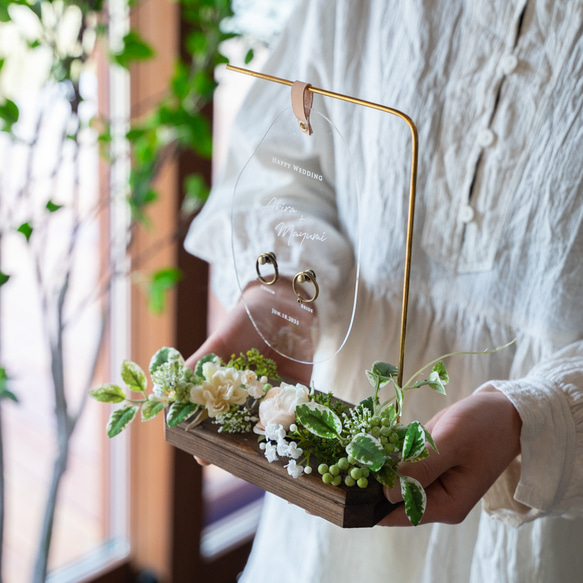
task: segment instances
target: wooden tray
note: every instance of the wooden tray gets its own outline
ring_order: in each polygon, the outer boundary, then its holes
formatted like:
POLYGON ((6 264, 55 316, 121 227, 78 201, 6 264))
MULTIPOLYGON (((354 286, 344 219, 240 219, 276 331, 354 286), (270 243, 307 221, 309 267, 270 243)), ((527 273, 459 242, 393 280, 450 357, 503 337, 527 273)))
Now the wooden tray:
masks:
POLYGON ((174 428, 169 428, 165 423, 165 437, 167 442, 190 454, 195 455, 247 481, 343 528, 368 527, 374 526, 395 507, 384 496, 382 486, 371 477, 367 488, 328 485, 323 483, 319 475, 303 475, 298 478, 292 478, 283 466, 287 461, 268 462, 258 444, 257 435, 251 434, 234 434, 218 433, 219 426, 207 420, 195 428, 186 431, 186 422, 174 428))

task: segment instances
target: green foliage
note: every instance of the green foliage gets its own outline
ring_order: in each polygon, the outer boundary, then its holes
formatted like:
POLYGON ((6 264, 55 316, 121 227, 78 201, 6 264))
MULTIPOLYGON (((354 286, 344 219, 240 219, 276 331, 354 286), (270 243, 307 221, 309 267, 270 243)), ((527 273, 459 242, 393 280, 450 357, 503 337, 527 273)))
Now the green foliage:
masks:
POLYGON ((122 364, 122 369, 121 373, 122 379, 131 391, 143 393, 146 391, 147 382, 145 373, 139 365, 133 362, 126 360, 124 360, 122 364))
POLYGON ((156 314, 160 314, 164 311, 167 293, 175 287, 182 277, 181 271, 176 268, 163 268, 151 274, 148 289, 148 304, 151 311, 156 314))
POLYGON ((0 270, 0 287, 5 284, 7 283, 10 278, 10 275, 6 274, 0 270))
POLYGON ((311 432, 320 437, 330 439, 340 436, 343 427, 340 418, 330 409, 313 401, 301 405, 296 408, 296 420, 311 432))
POLYGON ((346 452, 358 462, 369 467, 373 471, 377 471, 381 469, 385 463, 386 457, 383 446, 378 439, 371 435, 366 433, 360 433, 355 436, 346 448, 346 452))
POLYGON ((400 480, 401 492, 405 507, 405 512, 411 523, 415 526, 419 524, 424 514, 427 500, 425 492, 419 481, 407 476, 400 476, 400 480))
POLYGON ((172 347, 162 347, 153 355, 150 361, 149 366, 149 371, 151 375, 158 370, 162 365, 171 362, 184 362, 183 358, 179 351, 172 347))
POLYGON ((29 222, 25 222, 18 227, 17 232, 20 232, 25 238, 28 243, 33 232, 33 228, 29 222))
POLYGON ((402 457, 403 461, 416 461, 426 452, 425 437, 425 430, 418 421, 414 421, 408 426, 403 443, 402 450, 402 457))
MULTIPOLYGON (((259 378, 264 376, 273 381, 280 381, 281 379, 277 371, 277 366, 274 360, 268 358, 262 355, 258 349, 253 348, 245 353, 242 353, 237 357, 233 354, 227 366, 232 367, 238 370, 253 370, 259 378)), ((196 370, 198 371, 198 366, 196 370)))
POLYGON ((123 402, 126 397, 125 391, 117 385, 110 383, 106 383, 90 391, 90 395, 99 402, 110 403, 114 404, 123 402))
POLYGON ((47 209, 50 213, 54 213, 64 207, 61 205, 55 203, 51 200, 49 200, 46 204, 46 211, 47 209))
POLYGON ((126 405, 112 412, 106 428, 107 434, 109 438, 113 438, 124 430, 134 418, 139 410, 139 406, 133 405, 126 405))
POLYGON ((15 102, 9 99, 5 98, 0 104, 0 131, 11 133, 12 131, 13 125, 17 123, 19 119, 19 109, 15 102))
POLYGON ((6 371, 4 367, 0 367, 0 401, 7 399, 18 403, 18 399, 14 393, 8 389, 8 384, 9 378, 6 371))
POLYGON ((165 403, 153 400, 149 400, 144 403, 141 408, 141 420, 144 422, 152 419, 158 415, 159 413, 163 411, 165 407, 165 403))
POLYGON ((134 30, 130 30, 123 38, 123 48, 118 52, 112 53, 111 57, 114 62, 127 69, 133 62, 148 60, 154 57, 154 52, 150 45, 134 30))
POLYGON ((169 408, 166 420, 169 427, 174 427, 187 420, 195 413, 199 410, 199 406, 192 403, 178 402, 173 402, 169 408))

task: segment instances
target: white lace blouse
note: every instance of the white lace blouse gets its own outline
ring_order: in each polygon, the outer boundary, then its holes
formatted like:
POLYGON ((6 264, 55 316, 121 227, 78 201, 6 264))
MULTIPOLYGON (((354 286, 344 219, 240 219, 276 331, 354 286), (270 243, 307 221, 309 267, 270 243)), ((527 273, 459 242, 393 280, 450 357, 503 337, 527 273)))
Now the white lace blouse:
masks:
MULTIPOLYGON (((441 7, 430 1, 315 0, 300 3, 264 71, 404 110, 418 125, 420 149, 418 191, 405 375, 441 354, 458 350, 482 350, 518 338, 514 346, 496 355, 453 358, 447 363, 451 379, 447 397, 423 392, 407 396, 406 415, 426 422, 439 409, 490 382, 509 397, 522 417, 521 454, 485 496, 484 501, 459 526, 429 525, 408 529, 342 530, 269 495, 252 554, 242 579, 246 583, 323 583, 343 581, 459 582, 580 581, 583 570, 583 163, 583 5, 580 0, 454 0, 441 7)), ((353 331, 340 355, 314 368, 314 383, 355 403, 369 392, 363 372, 375 359, 397 362, 409 171, 409 129, 398 119, 316 96, 313 105, 330 117, 347 140, 355 162, 361 195, 360 289, 353 331)), ((289 103, 289 88, 259 80, 246 100, 237 121, 228 163, 208 205, 193 224, 185 245, 189 251, 215 264, 214 290, 227 306, 238 298, 225 232, 230 228, 229 204, 234 181, 265 129, 264 123, 289 103)), ((334 205, 341 224, 331 226, 345 247, 334 259, 340 271, 353 260, 349 250, 356 240, 355 212, 344 187, 351 178, 345 164, 330 169, 328 205, 334 205)))

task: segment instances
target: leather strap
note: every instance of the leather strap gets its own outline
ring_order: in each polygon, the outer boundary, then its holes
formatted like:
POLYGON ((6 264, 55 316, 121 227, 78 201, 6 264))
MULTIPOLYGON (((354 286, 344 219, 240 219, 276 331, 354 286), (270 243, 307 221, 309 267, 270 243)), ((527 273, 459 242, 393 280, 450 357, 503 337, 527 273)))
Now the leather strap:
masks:
POLYGON ((313 93, 307 89, 312 85, 299 81, 295 81, 292 85, 291 92, 292 108, 295 115, 298 120, 300 129, 309 136, 313 133, 309 118, 313 100, 313 93))

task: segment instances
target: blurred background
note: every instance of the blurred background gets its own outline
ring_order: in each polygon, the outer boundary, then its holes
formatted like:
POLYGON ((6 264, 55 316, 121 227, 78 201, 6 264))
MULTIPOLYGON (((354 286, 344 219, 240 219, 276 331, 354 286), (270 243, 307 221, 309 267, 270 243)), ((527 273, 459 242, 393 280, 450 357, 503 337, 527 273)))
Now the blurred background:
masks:
POLYGON ((109 441, 105 432, 109 408, 86 398, 89 389, 108 381, 118 382, 122 359, 130 358, 146 369, 151 355, 162 345, 176 346, 186 357, 196 349, 224 314, 208 292, 208 267, 182 251, 182 240, 191 219, 203 203, 227 148, 231 121, 250 83, 249 77, 225 71, 225 61, 259 70, 296 0, 163 0, 127 1, 0 0, 0 540, 0 580, 6 583, 39 582, 233 582, 246 561, 261 506, 262 492, 214 468, 201 469, 191 458, 164 443, 162 418, 139 425, 109 441))

